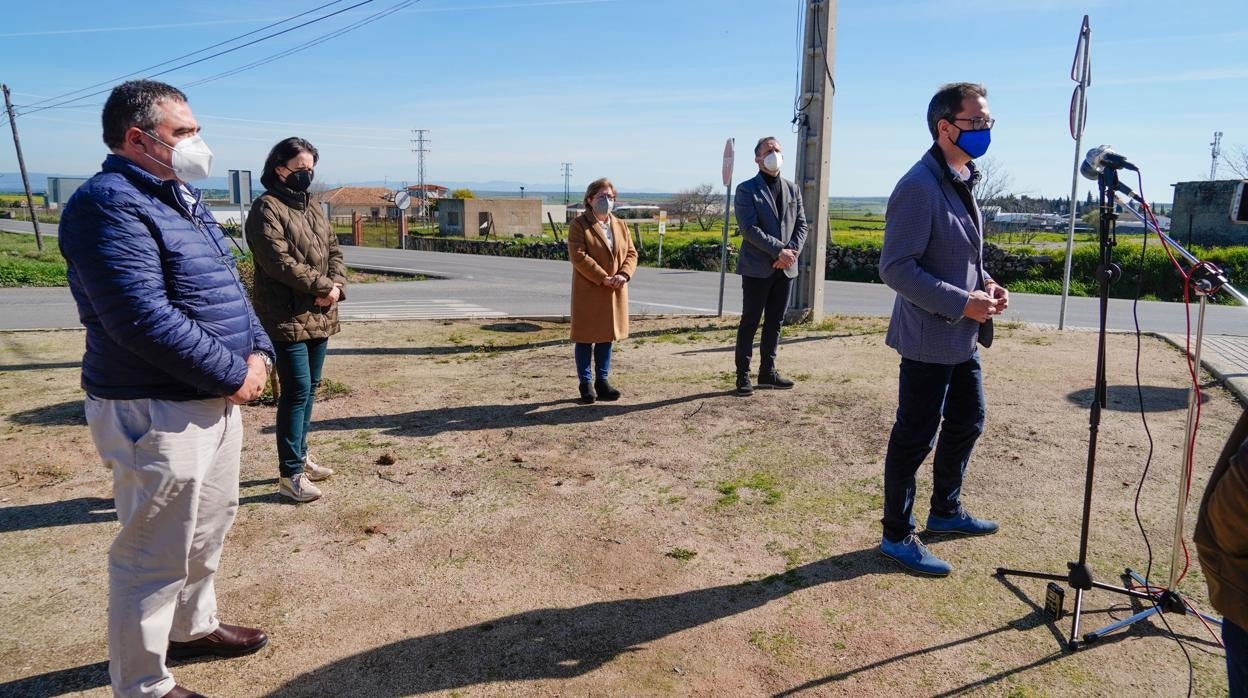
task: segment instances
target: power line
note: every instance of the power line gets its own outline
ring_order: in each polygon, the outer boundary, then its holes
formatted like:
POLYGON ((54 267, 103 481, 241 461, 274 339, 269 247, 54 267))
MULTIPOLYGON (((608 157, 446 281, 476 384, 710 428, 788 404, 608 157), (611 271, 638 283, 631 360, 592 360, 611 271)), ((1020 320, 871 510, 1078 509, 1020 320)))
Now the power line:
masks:
MULTIPOLYGON (((375 1, 376 0, 362 0, 355 4, 319 17, 231 48, 148 75, 149 78, 156 77, 204 62, 220 56, 245 48, 335 16, 375 1)), ((83 100, 98 95, 104 94, 112 90, 109 88, 66 100, 55 104, 24 111, 17 116, 22 116, 48 109, 62 106, 83 100)))
POLYGON ((420 2, 422 0, 407 0, 373 14, 345 27, 332 31, 309 40, 301 44, 252 62, 187 84, 186 87, 193 87, 234 75, 313 47, 383 18, 420 2))
POLYGON ((106 85, 111 85, 126 78, 131 77, 210 50, 226 45, 271 28, 280 25, 329 6, 344 1, 342 0, 332 0, 332 1, 307 11, 281 20, 257 29, 197 50, 138 70, 130 73, 56 96, 42 99, 24 106, 33 107, 44 103, 63 99, 82 92, 106 85))

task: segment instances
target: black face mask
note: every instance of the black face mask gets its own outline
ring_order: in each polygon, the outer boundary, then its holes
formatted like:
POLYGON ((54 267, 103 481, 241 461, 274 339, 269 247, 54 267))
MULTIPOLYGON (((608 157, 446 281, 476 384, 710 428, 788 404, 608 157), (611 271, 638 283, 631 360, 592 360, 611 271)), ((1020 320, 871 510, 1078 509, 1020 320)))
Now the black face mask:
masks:
POLYGON ((310 187, 313 181, 314 175, 312 170, 300 170, 293 171, 285 178, 285 185, 292 190, 296 192, 306 192, 310 187))

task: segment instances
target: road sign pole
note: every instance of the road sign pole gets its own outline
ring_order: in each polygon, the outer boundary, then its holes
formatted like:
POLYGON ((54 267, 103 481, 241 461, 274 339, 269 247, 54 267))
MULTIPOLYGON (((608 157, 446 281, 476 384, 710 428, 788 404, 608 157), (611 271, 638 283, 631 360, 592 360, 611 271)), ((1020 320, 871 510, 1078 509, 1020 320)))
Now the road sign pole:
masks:
POLYGON ((717 317, 722 317, 727 257, 729 226, 729 217, 731 202, 731 183, 734 159, 734 138, 728 138, 724 147, 722 170, 722 178, 725 188, 724 220, 721 247, 720 276, 717 317))
POLYGON ((1084 15, 1072 67, 1071 78, 1079 83, 1076 87, 1073 95, 1070 110, 1070 132, 1075 141, 1074 162, 1070 203, 1070 217, 1064 265, 1063 282, 1059 313, 1059 330, 1064 329, 1064 319, 1068 299, 1072 264, 1073 246, 1077 207, 1077 191, 1080 173, 1080 155, 1082 147, 1082 137, 1086 120, 1086 89, 1091 83, 1090 50, 1090 34, 1089 17, 1084 15))

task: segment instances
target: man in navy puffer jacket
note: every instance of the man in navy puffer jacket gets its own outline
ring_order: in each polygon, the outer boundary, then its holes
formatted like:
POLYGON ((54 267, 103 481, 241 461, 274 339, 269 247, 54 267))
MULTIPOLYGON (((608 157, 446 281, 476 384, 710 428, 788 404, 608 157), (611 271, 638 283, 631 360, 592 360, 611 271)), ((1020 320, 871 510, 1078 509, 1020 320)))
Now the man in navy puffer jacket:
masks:
POLYGON ((87 333, 82 373, 87 421, 99 455, 112 472, 120 530, 109 551, 109 670, 115 696, 180 697, 198 695, 176 684, 166 665, 166 656, 235 656, 260 650, 269 640, 261 630, 223 624, 217 619, 214 580, 224 538, 237 512, 242 426, 239 406, 261 395, 275 350, 251 308, 222 231, 187 181, 208 176, 212 160, 183 92, 157 81, 130 81, 115 88, 103 108, 103 138, 112 151, 98 174, 82 185, 67 204, 60 225, 59 245, 68 265, 69 283, 87 333))

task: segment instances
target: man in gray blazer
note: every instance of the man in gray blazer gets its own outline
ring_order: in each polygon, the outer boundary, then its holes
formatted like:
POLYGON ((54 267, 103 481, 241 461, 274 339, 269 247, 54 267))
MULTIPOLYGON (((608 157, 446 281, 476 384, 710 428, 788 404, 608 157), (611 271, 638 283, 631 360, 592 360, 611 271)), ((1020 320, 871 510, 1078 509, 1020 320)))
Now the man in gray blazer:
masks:
POLYGON ((973 160, 986 152, 994 122, 990 115, 984 87, 970 82, 944 85, 929 102, 927 121, 934 145, 899 181, 889 199, 880 269, 881 279, 897 293, 885 342, 901 354, 898 409, 886 454, 882 552, 914 572, 938 576, 948 575, 952 567, 929 551, 914 534, 915 473, 935 444, 931 505, 926 532, 977 535, 995 533, 997 523, 973 517, 961 506, 962 478, 974 445, 983 428, 986 413, 977 343, 991 345, 992 318, 1008 306, 1008 291, 994 282, 983 266, 981 214, 970 190, 976 180, 973 160))
POLYGON ((760 348, 759 385, 780 389, 792 388, 794 383, 776 372, 776 356, 782 320, 787 306, 792 279, 798 275, 796 264, 808 232, 801 193, 793 182, 783 179, 779 174, 783 163, 780 145, 774 137, 763 137, 756 145, 754 151, 759 174, 737 186, 734 207, 739 231, 743 239, 736 267, 742 278, 743 303, 735 350, 736 390, 739 395, 750 395, 754 391, 749 378, 753 341, 761 318, 763 326, 760 348))

